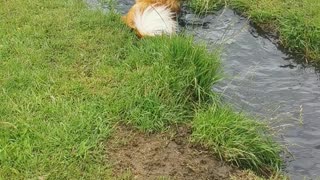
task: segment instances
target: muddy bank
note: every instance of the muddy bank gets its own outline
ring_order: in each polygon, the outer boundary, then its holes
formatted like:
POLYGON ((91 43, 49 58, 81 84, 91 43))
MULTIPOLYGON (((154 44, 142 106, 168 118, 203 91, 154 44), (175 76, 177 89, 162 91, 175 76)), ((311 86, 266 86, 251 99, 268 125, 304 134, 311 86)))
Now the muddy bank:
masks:
POLYGON ((254 176, 230 166, 223 162, 218 160, 207 150, 198 146, 192 145, 188 140, 191 133, 191 129, 185 126, 170 131, 166 133, 156 134, 147 134, 135 131, 127 127, 121 126, 123 127, 118 127, 113 136, 107 143, 107 147, 106 151, 109 159, 113 167, 113 175, 118 178, 141 179, 158 179, 162 178, 182 180, 183 179, 204 179, 220 180, 233 178, 256 177, 254 176))

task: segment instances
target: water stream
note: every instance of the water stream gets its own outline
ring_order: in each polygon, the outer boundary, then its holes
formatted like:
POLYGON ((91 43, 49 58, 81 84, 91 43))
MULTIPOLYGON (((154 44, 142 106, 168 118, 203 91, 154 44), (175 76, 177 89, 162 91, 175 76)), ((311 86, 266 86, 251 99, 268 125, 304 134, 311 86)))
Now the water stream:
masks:
POLYGON ((238 110, 242 110, 262 119, 268 120, 272 122, 276 122, 283 127, 287 126, 287 129, 282 130, 284 143, 289 145, 289 149, 294 157, 288 160, 286 169, 293 179, 300 179, 307 178, 314 179, 320 176, 320 77, 315 68, 295 63, 296 61, 285 54, 268 38, 259 35, 255 28, 251 27, 245 18, 239 16, 229 9, 225 9, 214 15, 210 15, 200 18, 191 13, 185 13, 182 18, 186 25, 187 32, 194 35, 197 40, 204 41, 213 48, 222 43, 224 47, 222 57, 224 69, 227 76, 224 80, 214 87, 215 90, 222 93, 225 100, 234 105, 238 110), (205 24, 201 26, 196 26, 193 24, 201 24, 205 24))
MULTIPOLYGON (((289 144, 289 149, 295 158, 289 158, 286 168, 292 179, 313 179, 320 178, 320 75, 316 72, 315 68, 296 63, 295 59, 291 58, 276 47, 271 38, 264 37, 251 26, 246 19, 239 16, 229 9, 225 9, 218 12, 214 15, 208 15, 199 17, 184 8, 183 12, 180 19, 181 29, 185 30, 188 34, 194 35, 197 41, 201 41, 207 43, 210 50, 214 50, 218 45, 223 45, 222 58, 224 70, 227 78, 215 85, 214 90, 223 94, 224 99, 234 105, 236 109, 245 111, 249 114, 264 120, 273 122, 277 122, 277 126, 288 127, 282 131, 284 144, 289 144)), ((126 13, 134 2, 133 0, 118 0, 117 9, 122 14, 126 13)), ((98 0, 86 0, 92 5, 99 5, 98 0)))

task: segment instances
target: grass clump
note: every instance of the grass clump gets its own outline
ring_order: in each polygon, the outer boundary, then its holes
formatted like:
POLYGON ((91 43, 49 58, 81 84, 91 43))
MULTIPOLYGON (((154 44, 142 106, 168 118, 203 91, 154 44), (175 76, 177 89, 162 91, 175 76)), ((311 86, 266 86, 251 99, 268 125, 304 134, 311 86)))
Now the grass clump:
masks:
POLYGON ((208 100, 211 93, 211 87, 218 78, 219 64, 217 53, 208 53, 204 47, 194 44, 192 38, 180 36, 174 37, 158 37, 141 40, 136 47, 133 47, 124 63, 124 68, 126 72, 126 76, 117 92, 117 95, 113 95, 119 103, 119 108, 117 114, 121 114, 121 119, 137 127, 146 131, 154 131, 165 128, 170 124, 184 121, 193 116, 193 107, 198 103, 202 103, 208 100))
POLYGON ((190 7, 197 13, 202 14, 213 12, 220 9, 225 4, 225 0, 190 0, 189 3, 190 7))
POLYGON ((272 138, 269 133, 271 132, 267 125, 248 118, 241 114, 236 113, 229 108, 224 106, 220 106, 217 104, 213 104, 207 109, 201 110, 196 113, 193 123, 193 131, 192 136, 193 140, 204 145, 213 150, 221 159, 236 165, 236 166, 250 169, 262 175, 268 175, 281 169, 282 161, 279 155, 281 151, 280 147, 272 138))
MULTIPOLYGON (((227 0, 226 3, 249 18, 255 23, 268 32, 276 33, 280 40, 280 44, 287 48, 292 53, 303 56, 308 61, 312 60, 316 63, 320 63, 320 2, 317 0, 303 0, 299 1, 281 0, 262 0, 258 1, 254 0, 227 0)), ((217 6, 221 6, 221 2, 216 0, 191 0, 191 5, 196 11, 205 12, 216 9, 217 6)))

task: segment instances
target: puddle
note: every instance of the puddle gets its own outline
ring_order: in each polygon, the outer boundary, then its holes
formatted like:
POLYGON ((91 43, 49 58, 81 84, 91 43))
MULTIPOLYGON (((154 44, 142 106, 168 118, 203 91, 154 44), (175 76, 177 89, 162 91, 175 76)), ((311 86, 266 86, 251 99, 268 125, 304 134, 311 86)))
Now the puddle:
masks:
MULTIPOLYGON (((286 170, 293 179, 313 178, 320 177, 320 75, 316 73, 315 68, 297 64, 295 60, 290 58, 276 47, 271 40, 262 36, 253 28, 249 24, 246 19, 239 16, 229 9, 225 9, 214 15, 209 15, 200 18, 184 9, 180 22, 182 27, 186 32, 195 36, 197 40, 205 42, 209 45, 209 50, 216 47, 221 43, 224 47, 222 58, 226 78, 214 87, 215 91, 222 93, 224 98, 238 109, 265 120, 277 121, 279 125, 283 127, 288 126, 283 135, 283 140, 290 145, 289 150, 295 156, 287 163, 286 170)), ((133 0, 118 0, 117 9, 122 14, 126 12, 134 2, 133 0)), ((98 0, 90 0, 92 5, 98 0)))

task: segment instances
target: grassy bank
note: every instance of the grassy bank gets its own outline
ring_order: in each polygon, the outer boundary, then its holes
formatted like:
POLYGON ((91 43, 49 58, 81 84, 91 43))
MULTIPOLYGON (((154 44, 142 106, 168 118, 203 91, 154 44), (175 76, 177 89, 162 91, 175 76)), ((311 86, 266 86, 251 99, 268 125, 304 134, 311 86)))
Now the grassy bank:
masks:
POLYGON ((248 118, 242 114, 235 113, 229 108, 222 105, 214 104, 208 108, 198 111, 193 122, 194 131, 192 136, 194 141, 199 142, 205 146, 213 150, 221 159, 236 165, 239 167, 250 169, 262 175, 267 176, 281 169, 281 159, 278 158, 281 151, 281 149, 278 145, 273 143, 272 136, 269 134, 261 134, 258 132, 266 132, 267 128, 265 124, 257 122, 248 118))
POLYGON ((279 43, 289 50, 289 52, 303 56, 308 61, 313 61, 320 64, 320 1, 316 0, 303 0, 299 1, 281 0, 226 0, 228 1, 220 0, 191 0, 191 6, 198 11, 202 13, 215 10, 220 7, 222 7, 226 3, 239 12, 248 17, 255 23, 267 32, 270 32, 277 35, 280 41, 279 43))
MULTIPOLYGON (((267 128, 221 106, 214 112, 207 108, 216 101, 210 87, 219 79, 219 58, 216 52, 209 53, 204 46, 194 44, 192 38, 183 36, 148 38, 139 41, 131 31, 122 24, 119 15, 110 13, 106 15, 98 11, 89 10, 82 1, 72 0, 58 0, 50 2, 45 0, 27 1, 18 0, 2 1, 0 8, 0 118, 0 179, 48 178, 53 179, 104 179, 111 176, 111 168, 104 151, 106 145, 102 143, 112 134, 113 127, 119 122, 128 124, 146 132, 161 131, 174 124, 194 122, 194 141, 207 145, 223 159, 244 167, 260 171, 262 166, 275 170, 280 166, 279 148, 265 133, 267 128), (222 138, 218 141, 210 129, 218 125, 223 129, 229 129, 229 139, 222 138), (258 138, 248 148, 245 143, 254 136, 258 138), (226 150, 238 149, 236 155, 231 156, 226 150), (231 127, 233 120, 239 121, 239 127, 231 127), (246 122, 253 126, 248 126, 251 131, 245 134, 246 122), (266 151, 261 149, 267 147, 266 151)), ((226 133, 215 128, 216 133, 226 133)))

